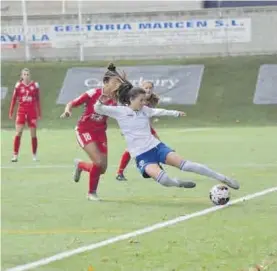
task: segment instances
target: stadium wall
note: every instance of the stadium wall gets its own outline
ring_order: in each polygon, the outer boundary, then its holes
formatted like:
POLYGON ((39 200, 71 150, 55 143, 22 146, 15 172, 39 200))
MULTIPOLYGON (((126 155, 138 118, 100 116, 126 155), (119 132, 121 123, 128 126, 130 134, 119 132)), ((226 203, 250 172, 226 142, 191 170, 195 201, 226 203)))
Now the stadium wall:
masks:
MULTIPOLYGON (((180 12, 168 12, 109 14, 94 15, 82 14, 82 27, 78 23, 78 16, 71 15, 39 17, 33 16, 28 16, 28 41, 32 58, 46 60, 78 60, 80 56, 80 45, 85 60, 136 59, 184 57, 244 55, 271 54, 277 54, 277 36, 275 27, 277 23, 277 6, 272 7, 221 9, 216 9, 180 12), (124 25, 129 25, 129 28, 124 29, 124 25), (108 24, 110 29, 105 29, 108 24), (67 31, 65 25, 69 26, 67 31)), ((1 51, 3 60, 25 60, 25 55, 21 17, 8 18, 2 18, 1 51)))

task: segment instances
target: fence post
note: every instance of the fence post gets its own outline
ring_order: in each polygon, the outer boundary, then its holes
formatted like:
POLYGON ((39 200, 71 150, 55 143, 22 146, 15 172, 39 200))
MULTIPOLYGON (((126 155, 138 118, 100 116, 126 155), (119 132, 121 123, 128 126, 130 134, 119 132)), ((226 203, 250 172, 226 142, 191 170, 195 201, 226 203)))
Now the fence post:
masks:
POLYGON ((80 28, 81 26, 80 35, 79 49, 80 55, 80 61, 83 62, 84 60, 84 52, 83 41, 84 36, 82 24, 82 0, 78 0, 78 23, 80 28))
POLYGON ((27 1, 23 0, 20 2, 22 3, 22 7, 23 23, 23 30, 24 40, 25 56, 25 60, 28 61, 30 60, 30 51, 28 37, 28 26, 27 17, 26 2, 27 1))

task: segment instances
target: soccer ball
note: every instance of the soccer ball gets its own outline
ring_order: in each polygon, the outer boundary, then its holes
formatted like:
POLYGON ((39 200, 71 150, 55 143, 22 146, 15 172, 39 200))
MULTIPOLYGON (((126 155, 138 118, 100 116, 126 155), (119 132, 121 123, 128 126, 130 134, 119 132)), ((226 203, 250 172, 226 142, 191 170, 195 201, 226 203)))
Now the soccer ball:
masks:
POLYGON ((218 184, 220 185, 215 185, 210 191, 209 196, 211 201, 216 205, 224 205, 228 203, 230 199, 230 192, 228 187, 224 185, 218 184))

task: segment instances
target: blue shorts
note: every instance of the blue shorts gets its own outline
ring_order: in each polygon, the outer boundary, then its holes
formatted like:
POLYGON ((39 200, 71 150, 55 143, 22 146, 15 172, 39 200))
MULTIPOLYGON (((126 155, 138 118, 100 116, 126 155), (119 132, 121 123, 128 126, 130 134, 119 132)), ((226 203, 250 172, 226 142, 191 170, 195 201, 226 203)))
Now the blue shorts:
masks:
POLYGON ((151 178, 145 171, 145 167, 150 164, 157 164, 162 168, 160 165, 160 163, 161 163, 165 164, 166 158, 169 153, 174 152, 174 151, 163 143, 159 143, 157 146, 144 153, 143 153, 136 157, 136 163, 137 167, 144 178, 151 178))

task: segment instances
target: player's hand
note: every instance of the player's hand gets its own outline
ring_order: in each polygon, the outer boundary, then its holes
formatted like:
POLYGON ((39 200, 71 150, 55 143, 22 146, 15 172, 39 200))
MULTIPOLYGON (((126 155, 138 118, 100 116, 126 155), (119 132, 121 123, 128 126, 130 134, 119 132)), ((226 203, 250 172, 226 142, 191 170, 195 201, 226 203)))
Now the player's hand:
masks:
POLYGON ((100 102, 104 103, 108 101, 110 98, 108 95, 104 94, 102 94, 99 99, 100 101, 100 102))
POLYGON ((41 116, 38 116, 38 120, 41 120, 41 116))
POLYGON ((64 111, 63 114, 61 114, 60 118, 67 118, 71 117, 72 113, 69 111, 64 111))
POLYGON ((12 120, 13 120, 13 115, 11 114, 9 114, 9 119, 12 120))
POLYGON ((179 111, 179 117, 184 117, 188 115, 184 112, 180 111, 179 111))

